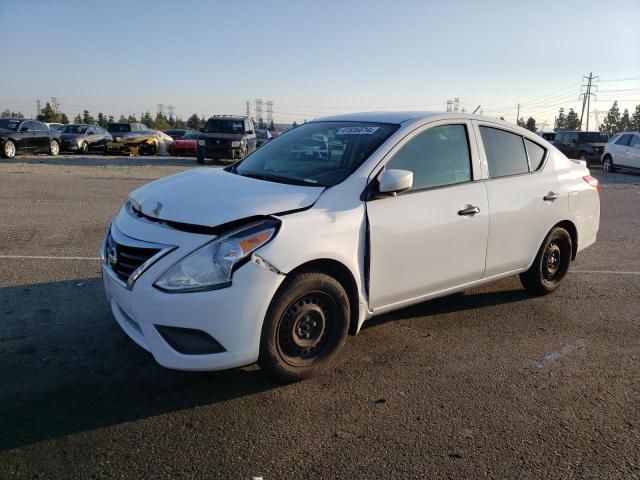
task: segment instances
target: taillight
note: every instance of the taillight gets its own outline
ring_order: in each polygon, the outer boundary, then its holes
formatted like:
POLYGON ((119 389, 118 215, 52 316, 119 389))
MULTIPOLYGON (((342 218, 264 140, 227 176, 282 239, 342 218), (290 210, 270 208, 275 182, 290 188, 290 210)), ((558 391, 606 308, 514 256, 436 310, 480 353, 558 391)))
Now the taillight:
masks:
POLYGON ((599 182, 595 177, 588 175, 583 177, 583 180, 596 189, 599 193, 601 186, 599 182))

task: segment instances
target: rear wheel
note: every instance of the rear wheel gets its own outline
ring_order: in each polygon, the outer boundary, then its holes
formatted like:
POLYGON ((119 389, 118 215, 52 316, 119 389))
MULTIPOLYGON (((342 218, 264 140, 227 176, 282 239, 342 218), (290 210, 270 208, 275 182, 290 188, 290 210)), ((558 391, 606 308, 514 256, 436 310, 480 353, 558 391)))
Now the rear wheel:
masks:
POLYGON ((49 155, 54 156, 58 155, 59 151, 59 143, 55 140, 50 140, 49 149, 49 155))
POLYGON ((346 292, 339 282, 327 274, 316 272, 305 272, 290 277, 274 298, 267 313, 262 330, 259 364, 266 372, 279 381, 292 382, 307 378, 325 369, 331 362, 346 339, 349 325, 350 311, 349 302, 346 292))
POLYGON ((602 168, 605 173, 610 173, 615 171, 615 167, 614 166, 612 157, 610 155, 606 155, 603 159, 602 168))
POLYGON ((16 148, 14 142, 11 140, 6 140, 3 146, 2 151, 2 157, 10 159, 15 157, 16 152, 16 148))
POLYGON ((572 242, 570 234, 563 228, 559 227, 555 227, 550 232, 543 243, 530 269, 520 275, 520 279, 524 287, 529 291, 536 294, 548 294, 556 290, 566 275, 570 266, 572 251, 572 242))

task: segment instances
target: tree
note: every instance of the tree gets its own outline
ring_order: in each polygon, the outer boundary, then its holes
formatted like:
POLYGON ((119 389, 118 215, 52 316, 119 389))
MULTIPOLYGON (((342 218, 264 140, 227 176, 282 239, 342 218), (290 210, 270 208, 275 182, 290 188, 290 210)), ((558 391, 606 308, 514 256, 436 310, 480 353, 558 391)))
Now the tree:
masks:
POLYGON ((561 107, 558 112, 558 116, 556 117, 554 130, 557 131, 566 130, 567 128, 567 119, 564 113, 564 108, 561 107))
POLYGON ((523 117, 520 117, 517 121, 517 125, 521 127, 525 127, 526 123, 523 117))
POLYGON ((566 129, 569 130, 578 130, 581 128, 580 119, 577 114, 573 109, 574 108, 570 108, 566 118, 566 129))
POLYGON ((195 113, 191 116, 190 116, 186 123, 186 126, 191 129, 196 130, 201 129, 204 125, 204 119, 200 119, 196 113, 195 113))
POLYGON ((617 101, 615 101, 610 109, 607 114, 600 128, 604 132, 611 136, 619 131, 620 131, 620 114, 617 101))
POLYGON ((525 129, 526 128, 531 131, 534 132, 536 131, 536 122, 534 118, 530 116, 527 120, 525 125, 525 129))
POLYGON ((137 123, 138 121, 134 114, 130 114, 125 120, 126 123, 137 123))
POLYGON ((83 123, 82 121, 82 117, 79 113, 74 119, 74 123, 79 124, 83 123))
POLYGON ((61 112, 60 114, 59 123, 66 124, 70 124, 69 119, 66 114, 61 112))
POLYGON ((48 101, 38 114, 36 118, 40 121, 44 122, 53 123, 66 123, 62 121, 64 116, 68 124, 68 118, 63 114, 53 109, 48 101))
POLYGON ((0 118, 24 118, 24 115, 20 112, 16 112, 10 111, 8 108, 0 113, 0 118))
POLYGON ((294 121, 291 126, 292 129, 299 127, 298 126, 297 122, 295 121, 294 121))
POLYGON ((268 126, 268 130, 273 131, 275 131, 275 126, 273 120, 271 120, 268 126))
POLYGON ((119 119, 118 122, 121 123, 126 123, 128 121, 127 117, 126 117, 122 114, 121 114, 119 119))
POLYGON ((632 124, 632 130, 636 131, 640 131, 640 105, 637 105, 634 113, 631 120, 632 124))
POLYGON ((84 110, 82 120, 84 124, 87 124, 92 125, 96 123, 95 120, 90 114, 88 110, 84 110))
POLYGON ((628 109, 625 108, 625 109, 619 123, 619 131, 628 131, 632 130, 632 124, 631 117, 630 117, 628 109))
POLYGON ((157 129, 158 130, 162 130, 170 128, 171 125, 165 116, 159 112, 158 112, 153 122, 153 128, 157 129))
POLYGON ((101 112, 99 112, 97 118, 97 123, 100 127, 105 128, 108 126, 108 121, 106 116, 101 112))

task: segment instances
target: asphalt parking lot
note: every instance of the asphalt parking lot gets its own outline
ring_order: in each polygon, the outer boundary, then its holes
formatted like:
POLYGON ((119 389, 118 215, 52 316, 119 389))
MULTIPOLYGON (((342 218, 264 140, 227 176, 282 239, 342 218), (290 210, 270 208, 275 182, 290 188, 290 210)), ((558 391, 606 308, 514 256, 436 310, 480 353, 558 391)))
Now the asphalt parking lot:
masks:
POLYGON ((580 255, 561 290, 543 299, 526 294, 516 277, 373 319, 355 338, 351 336, 333 368, 324 375, 295 385, 274 385, 254 366, 226 372, 190 373, 166 370, 127 338, 112 319, 101 289, 98 249, 108 221, 132 189, 156 178, 196 166, 195 159, 39 156, 0 161, 0 477, 90 478, 99 477, 318 478, 640 478, 640 174, 594 174, 603 182, 601 227, 598 243, 580 255))

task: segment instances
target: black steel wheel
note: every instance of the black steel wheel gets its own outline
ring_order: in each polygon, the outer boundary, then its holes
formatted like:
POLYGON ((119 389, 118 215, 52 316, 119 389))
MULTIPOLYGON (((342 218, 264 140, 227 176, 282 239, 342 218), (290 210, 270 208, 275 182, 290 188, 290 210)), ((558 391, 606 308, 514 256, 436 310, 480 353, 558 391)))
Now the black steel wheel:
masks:
POLYGON ((564 228, 558 227, 554 227, 548 235, 541 247, 530 269, 520 275, 521 282, 525 288, 533 293, 540 294, 547 294, 553 292, 560 284, 568 272, 572 256, 572 242, 570 234, 564 228))
POLYGON ((268 311, 262 331, 259 365, 278 381, 292 382, 307 378, 319 372, 328 366, 347 337, 350 314, 349 301, 345 290, 337 280, 326 274, 318 272, 303 272, 288 278, 275 296, 268 311))
POLYGON ((602 162, 602 166, 603 172, 608 173, 614 172, 616 170, 615 169, 611 155, 606 155, 603 160, 602 162))

